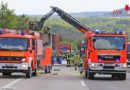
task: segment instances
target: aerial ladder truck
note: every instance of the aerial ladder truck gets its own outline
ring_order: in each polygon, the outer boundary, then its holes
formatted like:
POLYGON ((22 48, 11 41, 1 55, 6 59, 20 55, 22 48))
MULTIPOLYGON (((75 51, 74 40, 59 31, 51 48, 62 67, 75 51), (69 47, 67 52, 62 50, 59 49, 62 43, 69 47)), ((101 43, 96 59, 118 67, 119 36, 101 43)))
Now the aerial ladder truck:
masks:
POLYGON ((41 29, 44 23, 52 14, 56 12, 61 18, 62 19, 67 22, 85 35, 84 47, 82 47, 82 50, 84 50, 84 54, 83 54, 85 61, 84 59, 85 68, 84 66, 85 76, 89 79, 94 79, 94 76, 96 73, 101 74, 109 74, 115 79, 125 80, 126 79, 127 67, 127 52, 126 54, 127 48, 127 38, 126 34, 123 30, 111 31, 106 30, 104 31, 100 31, 99 29, 93 30, 87 27, 82 23, 71 16, 70 15, 59 8, 57 7, 50 7, 53 9, 49 12, 51 13, 46 14, 36 26, 36 30, 37 30, 41 29))

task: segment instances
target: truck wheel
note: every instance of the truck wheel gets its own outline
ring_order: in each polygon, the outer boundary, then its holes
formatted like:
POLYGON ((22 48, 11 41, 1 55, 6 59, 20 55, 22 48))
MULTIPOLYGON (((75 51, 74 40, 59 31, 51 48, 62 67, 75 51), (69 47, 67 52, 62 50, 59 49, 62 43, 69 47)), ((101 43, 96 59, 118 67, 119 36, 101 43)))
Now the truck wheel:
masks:
POLYGON ((116 79, 117 74, 116 76, 116 74, 112 74, 112 79, 116 79))
POLYGON ((32 73, 33 76, 37 76, 37 69, 33 71, 35 72, 32 73))
POLYGON ((8 71, 7 76, 11 76, 11 73, 9 72, 8 71))
POLYGON ((4 72, 2 72, 2 75, 5 76, 7 74, 4 72))
POLYGON ((93 81, 94 77, 94 75, 95 74, 91 73, 90 72, 89 77, 88 79, 92 79, 93 81))
POLYGON ((45 69, 45 73, 48 73, 48 71, 49 70, 45 69))
POLYGON ((94 73, 90 73, 90 70, 88 68, 87 73, 87 78, 90 79, 94 79, 94 73))
POLYGON ((87 77, 87 71, 85 71, 85 77, 87 77))
POLYGON ((124 74, 120 74, 119 77, 120 80, 126 80, 126 73, 124 74))
POLYGON ((37 65, 38 61, 36 61, 35 65, 35 69, 33 73, 32 72, 32 76, 37 76, 37 69, 38 65, 37 67, 38 63, 37 65))
POLYGON ((11 73, 9 72, 3 72, 2 75, 5 76, 11 76, 11 73))
POLYGON ((32 68, 30 67, 29 66, 28 71, 26 74, 26 78, 31 78, 32 74, 32 68))
POLYGON ((48 73, 51 73, 51 68, 49 66, 48 73))

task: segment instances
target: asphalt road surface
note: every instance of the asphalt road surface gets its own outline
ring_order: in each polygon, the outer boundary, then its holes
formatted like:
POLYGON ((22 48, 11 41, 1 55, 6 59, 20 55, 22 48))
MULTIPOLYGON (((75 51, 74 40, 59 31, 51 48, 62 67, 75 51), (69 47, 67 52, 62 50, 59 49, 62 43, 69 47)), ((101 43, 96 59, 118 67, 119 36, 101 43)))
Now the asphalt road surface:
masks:
POLYGON ((26 79, 24 74, 15 73, 11 76, 9 77, 5 76, 3 77, 0 73, 0 90, 130 90, 130 76, 129 72, 127 75, 127 79, 123 81, 121 80, 113 80, 110 75, 96 75, 94 80, 88 80, 84 75, 80 75, 78 71, 76 71, 72 68, 68 68, 64 66, 53 66, 53 69, 51 74, 46 74, 43 72, 42 71, 40 75, 39 73, 37 77, 33 77, 29 79, 26 79))

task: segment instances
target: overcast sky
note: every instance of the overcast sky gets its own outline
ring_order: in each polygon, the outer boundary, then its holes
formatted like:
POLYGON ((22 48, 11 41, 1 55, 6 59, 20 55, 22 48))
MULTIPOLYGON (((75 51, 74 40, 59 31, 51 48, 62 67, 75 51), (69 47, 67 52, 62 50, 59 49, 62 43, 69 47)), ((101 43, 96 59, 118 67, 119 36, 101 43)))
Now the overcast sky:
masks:
POLYGON ((126 3, 127 4, 130 5, 130 0, 0 0, 0 2, 3 1, 4 3, 8 3, 8 7, 11 9, 15 9, 15 13, 18 14, 40 14, 42 15, 48 12, 49 12, 50 8, 50 6, 56 6, 67 12, 84 12, 101 11, 112 11, 117 9, 124 8, 126 3))

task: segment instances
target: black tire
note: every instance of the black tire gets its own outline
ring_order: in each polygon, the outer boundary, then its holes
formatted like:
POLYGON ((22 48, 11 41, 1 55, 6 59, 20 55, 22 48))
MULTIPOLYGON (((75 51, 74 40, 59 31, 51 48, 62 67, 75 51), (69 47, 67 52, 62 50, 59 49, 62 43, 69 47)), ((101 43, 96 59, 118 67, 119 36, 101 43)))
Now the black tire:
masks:
POLYGON ((46 75, 48 72, 48 70, 46 68, 45 71, 46 75))
POLYGON ((2 75, 5 76, 7 74, 4 72, 2 72, 2 75))
POLYGON ((33 76, 37 76, 37 68, 32 74, 33 76))
POLYGON ((87 73, 87 78, 90 79, 94 79, 94 73, 90 73, 90 70, 88 68, 87 73))
POLYGON ((51 68, 49 66, 48 73, 51 73, 51 68))
POLYGON ((92 73, 90 73, 88 79, 92 79, 93 81, 94 77, 94 74, 92 73))
POLYGON ((117 75, 116 74, 112 74, 112 79, 116 79, 117 75))
POLYGON ((7 76, 11 76, 11 73, 9 72, 8 71, 7 76))
POLYGON ((51 73, 51 72, 52 67, 51 66, 47 66, 45 70, 45 73, 51 73))
POLYGON ((121 80, 126 80, 126 73, 122 73, 124 74, 119 74, 118 79, 121 80))
POLYGON ((32 68, 30 67, 29 66, 28 71, 26 74, 26 78, 31 78, 32 74, 32 68))
POLYGON ((37 60, 35 64, 35 69, 33 73, 32 72, 32 76, 37 76, 37 72, 38 62, 37 60))
POLYGON ((85 77, 87 77, 87 71, 85 71, 85 77))
POLYGON ((9 72, 2 72, 2 75, 5 76, 11 76, 11 73, 9 72))

